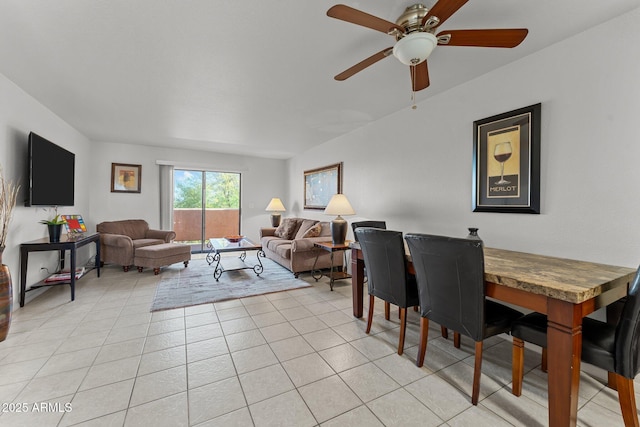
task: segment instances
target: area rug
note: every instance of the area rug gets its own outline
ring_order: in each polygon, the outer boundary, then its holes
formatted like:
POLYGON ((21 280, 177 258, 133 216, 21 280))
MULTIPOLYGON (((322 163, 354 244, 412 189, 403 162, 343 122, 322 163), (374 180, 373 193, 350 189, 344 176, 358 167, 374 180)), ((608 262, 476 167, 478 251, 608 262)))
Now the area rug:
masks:
MULTIPOLYGON (((203 259, 192 260, 187 268, 183 268, 182 263, 162 270, 163 276, 157 286, 156 293, 151 308, 151 312, 216 302, 313 286, 301 279, 296 279, 290 271, 276 263, 266 258, 260 258, 265 270, 258 276, 250 269, 224 272, 217 282, 213 276, 214 266, 209 264, 203 259)), ((248 262, 252 254, 248 254, 248 262)))

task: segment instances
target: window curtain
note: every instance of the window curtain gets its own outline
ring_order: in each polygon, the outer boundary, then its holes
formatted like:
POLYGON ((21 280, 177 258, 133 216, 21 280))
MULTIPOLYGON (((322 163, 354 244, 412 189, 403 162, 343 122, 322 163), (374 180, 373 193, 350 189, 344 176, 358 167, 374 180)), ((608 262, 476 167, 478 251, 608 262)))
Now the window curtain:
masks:
POLYGON ((160 225, 162 230, 173 230, 173 189, 174 185, 173 183, 174 165, 163 165, 159 165, 160 177, 159 181, 160 183, 160 225))

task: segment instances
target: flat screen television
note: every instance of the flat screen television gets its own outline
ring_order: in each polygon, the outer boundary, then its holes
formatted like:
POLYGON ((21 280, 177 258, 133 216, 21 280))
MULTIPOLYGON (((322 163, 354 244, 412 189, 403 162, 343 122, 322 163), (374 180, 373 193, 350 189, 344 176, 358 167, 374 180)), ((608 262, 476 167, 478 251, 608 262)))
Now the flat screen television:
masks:
POLYGON ((30 132, 28 140, 29 181, 28 196, 24 206, 74 206, 74 198, 75 154, 32 132, 30 132))

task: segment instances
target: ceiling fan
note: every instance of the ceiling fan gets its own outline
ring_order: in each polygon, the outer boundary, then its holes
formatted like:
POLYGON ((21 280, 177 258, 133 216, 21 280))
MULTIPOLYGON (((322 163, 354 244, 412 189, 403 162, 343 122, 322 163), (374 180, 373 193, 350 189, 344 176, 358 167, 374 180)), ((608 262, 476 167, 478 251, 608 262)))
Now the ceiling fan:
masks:
POLYGON ((403 14, 393 23, 342 4, 331 7, 327 12, 328 16, 379 31, 390 35, 396 39, 395 45, 384 49, 333 77, 337 80, 341 81, 346 79, 392 54, 401 62, 410 66, 413 93, 425 89, 430 85, 426 60, 436 46, 462 46, 512 48, 520 44, 528 34, 528 29, 483 29, 451 30, 435 33, 440 26, 469 0, 438 0, 431 9, 422 4, 415 4, 406 8, 403 14))

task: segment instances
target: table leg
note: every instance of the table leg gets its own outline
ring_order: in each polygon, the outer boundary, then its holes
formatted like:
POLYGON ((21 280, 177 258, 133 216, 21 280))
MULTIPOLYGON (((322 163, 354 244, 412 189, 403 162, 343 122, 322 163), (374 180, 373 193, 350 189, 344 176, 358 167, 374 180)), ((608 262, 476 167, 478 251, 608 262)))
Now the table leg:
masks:
POLYGON ((101 261, 100 263, 101 258, 100 243, 99 237, 95 242, 96 246, 95 265, 94 263, 96 270, 97 268, 97 276, 99 279, 100 275, 100 267, 101 261))
POLYGON ((331 251, 330 256, 330 290, 333 291, 334 275, 334 251, 331 251))
POLYGON ((70 277, 71 297, 71 301, 74 301, 75 297, 75 285, 76 277, 75 273, 76 269, 76 251, 75 247, 71 249, 70 250, 71 261, 70 270, 70 277))
POLYGON ((23 248, 21 248, 21 253, 20 260, 21 258, 20 281, 20 307, 24 307, 25 299, 26 287, 27 265, 28 258, 29 252, 23 248))
POLYGON ((258 264, 254 265, 253 268, 254 273, 258 276, 262 273, 264 269, 260 258, 266 256, 263 250, 259 249, 257 253, 257 258, 258 264))
POLYGON ((355 318, 363 318, 363 301, 364 293, 363 295, 364 272, 364 262, 362 259, 358 259, 358 250, 351 250, 351 263, 352 285, 352 296, 353 314, 355 318))
POLYGON ((316 270, 317 262, 321 252, 320 251, 319 249, 316 249, 316 256, 311 272, 312 276, 315 280, 316 282, 321 278, 323 274, 321 270, 316 270))
MULTIPOLYGON (((220 262, 221 258, 221 254, 216 251, 214 251, 214 253, 211 258, 211 262, 216 262, 216 264, 214 268, 214 273, 213 275, 217 282, 218 281, 222 274, 224 270, 223 269, 220 262)), ((209 256, 208 254, 207 257, 209 256)))
POLYGON ((211 265, 214 261, 214 248, 209 239, 207 241, 206 245, 208 249, 209 247, 209 252, 207 253, 206 258, 205 258, 209 265, 211 265))
POLYGON ((564 426, 576 426, 577 420, 577 409, 580 374, 581 346, 582 336, 581 327, 582 319, 580 305, 549 298, 547 303, 548 323, 547 330, 549 359, 548 364, 548 390, 549 412, 549 427, 564 426))

